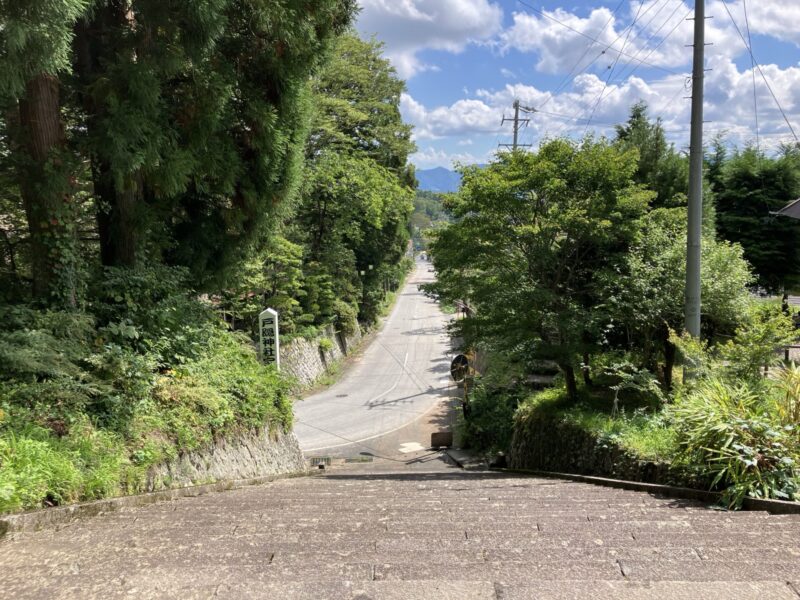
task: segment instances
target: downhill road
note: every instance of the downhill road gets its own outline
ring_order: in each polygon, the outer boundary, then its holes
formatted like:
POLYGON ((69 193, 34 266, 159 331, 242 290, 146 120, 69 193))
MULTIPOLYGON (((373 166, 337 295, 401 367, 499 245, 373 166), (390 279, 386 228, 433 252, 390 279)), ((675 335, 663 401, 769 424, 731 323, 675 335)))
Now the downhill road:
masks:
MULTIPOLYGON (((405 428, 442 403, 453 391, 449 377, 450 345, 445 329, 447 320, 435 302, 420 292, 418 285, 434 279, 428 262, 417 261, 415 269, 400 292, 392 312, 368 347, 337 383, 325 390, 295 403, 295 432, 305 454, 348 456, 377 447, 382 436, 405 428)), ((416 439, 398 439, 398 445, 418 448, 421 441, 418 434, 416 439)))

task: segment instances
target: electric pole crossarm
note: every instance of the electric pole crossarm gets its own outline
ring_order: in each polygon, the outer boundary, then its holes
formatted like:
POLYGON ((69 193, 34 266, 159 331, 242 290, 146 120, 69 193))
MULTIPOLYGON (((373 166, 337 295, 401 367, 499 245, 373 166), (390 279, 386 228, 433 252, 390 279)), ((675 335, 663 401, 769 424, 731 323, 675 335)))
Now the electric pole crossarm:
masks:
POLYGON ((498 144, 502 147, 509 147, 515 150, 522 147, 530 147, 532 144, 519 144, 519 134, 520 130, 523 126, 527 126, 530 122, 530 118, 520 118, 520 111, 527 113, 532 113, 536 112, 536 109, 524 106, 521 106, 519 100, 515 100, 513 104, 514 110, 514 118, 503 117, 500 125, 505 125, 506 122, 513 122, 513 144, 498 144))

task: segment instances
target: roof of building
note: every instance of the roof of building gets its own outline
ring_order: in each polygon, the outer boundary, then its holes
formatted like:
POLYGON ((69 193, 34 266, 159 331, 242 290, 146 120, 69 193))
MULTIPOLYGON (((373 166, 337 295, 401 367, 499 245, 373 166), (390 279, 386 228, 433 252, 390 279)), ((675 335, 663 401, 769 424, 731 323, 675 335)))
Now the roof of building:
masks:
POLYGON ((790 203, 786 206, 778 211, 776 211, 772 214, 791 217, 796 219, 800 219, 800 197, 790 203))

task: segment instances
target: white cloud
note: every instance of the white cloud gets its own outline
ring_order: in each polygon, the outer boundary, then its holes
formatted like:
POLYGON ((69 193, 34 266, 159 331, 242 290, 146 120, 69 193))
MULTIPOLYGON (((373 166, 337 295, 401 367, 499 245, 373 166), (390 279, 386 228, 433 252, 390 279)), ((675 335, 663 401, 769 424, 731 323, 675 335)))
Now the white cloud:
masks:
POLYGON ((479 99, 462 99, 448 106, 440 106, 429 110, 408 94, 402 94, 400 108, 405 121, 414 125, 414 136, 416 140, 433 139, 475 133, 483 134, 499 131, 501 115, 494 109, 479 99))
MULTIPOLYGON (((402 102, 404 117, 416 126, 417 139, 451 139, 454 147, 467 136, 479 147, 495 143, 498 132, 504 142, 511 136, 510 125, 500 128, 500 116, 510 116, 512 102, 518 98, 523 104, 540 110, 527 115, 531 122, 523 132, 523 142, 537 142, 543 138, 563 135, 580 136, 589 131, 613 136, 613 125, 627 121, 631 105, 641 100, 647 102, 652 118, 660 117, 671 141, 681 148, 688 144, 690 117, 690 83, 684 75, 671 75, 650 81, 634 76, 623 82, 608 85, 595 74, 583 74, 576 79, 574 89, 556 95, 531 85, 515 84, 494 90, 479 89, 473 98, 465 98, 448 105, 427 108, 405 93, 402 102)), ((707 140, 716 132, 725 131, 731 140, 740 145, 752 141, 756 135, 752 93, 752 70, 740 71, 730 58, 717 56, 710 61, 705 83, 705 115, 707 140)), ((774 65, 766 65, 763 70, 796 131, 800 135, 800 66, 781 69, 774 65)), ((757 72, 760 138, 763 146, 768 149, 791 139, 791 134, 763 81, 757 72)), ((432 155, 423 155, 430 161, 432 155)))
MULTIPOLYGON (((747 3, 747 10, 751 32, 772 36, 784 41, 800 46, 800 3, 781 0, 761 0, 747 3)), ((745 33, 745 23, 743 2, 739 0, 735 2, 728 2, 728 7, 743 33, 745 33)), ((725 19, 729 18, 723 6, 719 5, 720 13, 725 19)))
MULTIPOLYGON (((561 8, 544 12, 545 16, 524 12, 513 13, 513 24, 500 35, 500 48, 505 51, 511 49, 538 55, 537 70, 548 73, 567 73, 577 66, 576 73, 586 69, 606 75, 613 65, 613 80, 624 79, 635 70, 652 66, 668 69, 676 69, 690 65, 693 22, 685 19, 691 12, 691 6, 681 1, 647 0, 640 7, 639 2, 631 2, 629 15, 615 15, 605 7, 595 8, 585 18, 561 8), (628 28, 638 13, 638 17, 632 31, 628 28)), ((746 52, 720 0, 711 0, 706 12, 717 17, 706 22, 706 41, 712 45, 707 52, 728 55, 738 55, 746 52)))
POLYGON ((502 75, 507 78, 512 79, 516 79, 518 78, 516 74, 511 70, 506 68, 501 68, 500 71, 501 75, 502 75))
POLYGON ((368 35, 374 34, 386 44, 386 53, 401 76, 407 78, 432 67, 423 63, 418 57, 419 52, 426 49, 443 50, 455 53, 460 52, 470 43, 490 39, 501 30, 503 12, 499 5, 486 0, 360 0, 361 12, 358 19, 358 30, 368 35))
POLYGON ((444 150, 438 149, 432 147, 428 147, 417 152, 409 157, 411 162, 418 168, 422 169, 440 166, 447 168, 452 168, 457 164, 467 164, 486 163, 491 159, 492 151, 482 155, 477 155, 470 153, 450 153, 444 150))

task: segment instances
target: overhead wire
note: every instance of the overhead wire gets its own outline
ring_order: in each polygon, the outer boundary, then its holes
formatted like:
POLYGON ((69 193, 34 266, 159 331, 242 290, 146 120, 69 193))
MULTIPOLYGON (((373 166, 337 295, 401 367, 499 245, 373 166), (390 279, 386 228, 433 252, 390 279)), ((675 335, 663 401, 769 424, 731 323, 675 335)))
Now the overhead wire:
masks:
MULTIPOLYGON (((684 19, 680 19, 667 35, 663 37, 657 45, 651 49, 649 53, 645 57, 645 59, 649 58, 678 28, 683 23, 684 19)), ((630 72, 616 80, 614 83, 622 82, 626 78, 630 78, 638 69, 643 64, 647 64, 643 61, 640 61, 630 72)), ((604 90, 601 94, 598 104, 599 105, 603 98, 604 90)), ((672 14, 668 19, 671 19, 672 14)), ((588 129, 588 122, 587 127, 588 129)))
MULTIPOLYGON (((578 66, 583 60, 597 41, 592 39, 586 47, 583 53, 573 66, 568 73, 547 99, 539 106, 542 108, 557 94, 565 88, 579 74, 583 72, 601 56, 605 50, 593 60, 574 75, 572 74, 578 66)), ((602 37, 611 22, 613 21, 616 14, 625 2, 625 0, 621 0, 597 36, 602 37)), ((606 47, 606 51, 616 40, 606 47)))
MULTIPOLYGON (((631 65, 641 52, 647 48, 647 44, 669 23, 680 8, 684 5, 680 1, 673 11, 661 25, 648 38, 643 46, 637 52, 633 59, 627 62, 623 68, 622 75, 617 79, 620 80, 630 77, 641 65, 641 63, 637 64, 628 74, 624 71, 631 65)), ((683 22, 686 18, 681 18, 675 25, 661 40, 657 45, 650 50, 644 59, 646 61, 654 52, 660 48, 663 44, 683 22)), ((691 9, 687 14, 687 16, 691 13, 691 9)))
MULTIPOLYGON (((584 136, 587 132, 597 108, 601 102, 606 89, 613 75, 622 53, 621 51, 615 59, 609 70, 609 74, 604 83, 604 85, 587 121, 584 131, 584 136)), ((628 32, 622 46, 622 50, 624 50, 630 38, 630 34, 639 18, 641 10, 644 5, 644 0, 640 0, 639 8, 628 30, 628 32)))
MULTIPOLYGON (((515 0, 520 4, 532 10, 538 14, 583 37, 597 43, 603 44, 601 41, 565 23, 530 4, 522 0, 515 0)), ((652 68, 672 74, 678 74, 676 71, 662 66, 657 65, 647 64, 652 68)), ((631 56, 624 52, 624 47, 622 51, 612 47, 615 42, 619 39, 620 36, 606 48, 625 56, 631 56)))
MULTIPOLYGON (((753 93, 754 113, 756 141, 757 156, 760 152, 760 138, 759 131, 758 108, 756 81, 755 63, 752 51, 751 54, 751 69, 753 85, 753 93)), ((749 48, 752 48, 752 42, 746 0, 743 0, 743 7, 749 48)))
MULTIPOLYGON (((588 63, 581 68, 578 72, 574 72, 577 67, 595 43, 600 43, 598 39, 583 33, 521 0, 516 0, 521 4, 549 19, 589 39, 590 42, 586 49, 567 75, 560 83, 557 87, 539 107, 536 112, 543 112, 541 109, 579 75, 586 71, 605 54, 610 49, 614 52, 619 53, 621 51, 612 47, 624 36, 631 41, 636 38, 639 32, 634 32, 632 37, 630 37, 635 23, 635 21, 623 29, 612 42, 605 44, 599 53, 588 63)), ((639 13, 640 11, 639 19, 642 19, 647 13, 660 4, 660 7, 647 23, 642 27, 642 30, 646 29, 656 19, 658 15, 668 4, 670 0, 662 0, 652 3, 641 13, 642 4, 640 4, 639 13)), ((621 2, 614 10, 602 29, 597 38, 601 37, 613 19, 623 3, 621 2)), ((666 68, 648 65, 674 74, 678 73, 666 68)), ((563 126, 556 131, 557 134, 564 130, 563 126)), ((641 49, 633 56, 638 57, 641 49)), ((656 32, 663 28, 663 24, 656 32)), ((618 54, 617 61, 621 55, 618 54)), ((683 5, 680 2, 679 7, 683 5)), ((653 33, 649 39, 652 39, 653 33)))
MULTIPOLYGON (((637 65, 627 74, 627 78, 631 76, 644 64, 649 65, 645 60, 654 52, 668 39, 672 36, 685 19, 681 19, 661 40, 655 48, 651 49, 647 56, 643 59, 633 59, 637 61, 637 65)), ((576 114, 576 119, 580 120, 580 117, 586 113, 588 109, 581 109, 576 114)), ((605 87, 596 104, 602 101, 605 87)), ((672 17, 672 13, 664 23, 665 25, 672 17)), ((678 75, 682 75, 679 73, 673 71, 673 74, 678 75)), ((661 27, 658 28, 659 32, 663 27, 663 23, 661 27)), ((637 53, 637 55, 644 49, 642 48, 637 53)), ((621 78, 614 81, 617 82, 621 81, 621 78)), ((685 15, 688 16, 691 12, 691 10, 685 15)), ((563 131, 563 128, 558 131, 563 131)), ((679 7, 683 5, 680 3, 679 7)))
POLYGON ((728 15, 751 58, 752 63, 755 65, 789 129, 796 142, 800 142, 798 137, 785 112, 767 79, 760 64, 755 58, 752 48, 748 43, 735 20, 727 4, 726 0, 721 1, 728 15))

